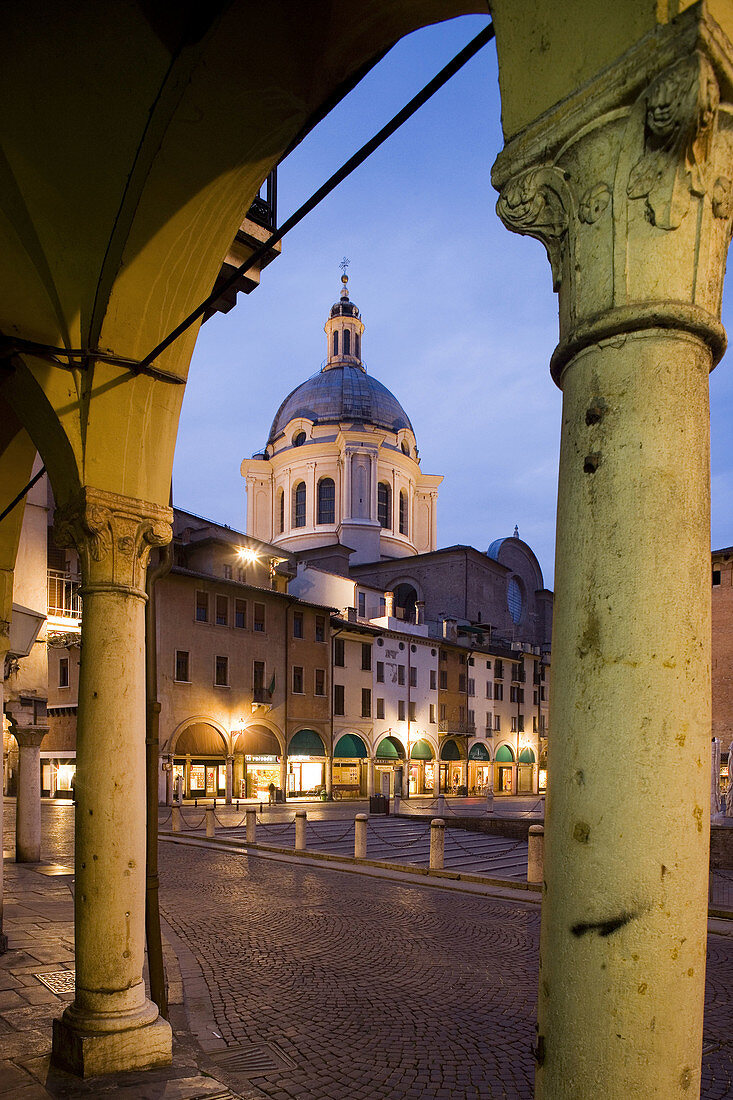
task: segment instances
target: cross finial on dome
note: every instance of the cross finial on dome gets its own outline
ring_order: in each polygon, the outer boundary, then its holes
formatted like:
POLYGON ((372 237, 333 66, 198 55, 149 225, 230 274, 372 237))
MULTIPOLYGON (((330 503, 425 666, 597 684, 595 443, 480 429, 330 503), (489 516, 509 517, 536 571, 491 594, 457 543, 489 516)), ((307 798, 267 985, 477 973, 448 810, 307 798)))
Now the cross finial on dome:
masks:
POLYGON ((350 260, 345 255, 339 265, 342 271, 341 281, 343 285, 341 293, 341 298, 348 298, 348 278, 347 269, 350 263, 350 260))
POLYGON ((519 530, 517 525, 515 525, 513 536, 513 537, 518 539, 519 537, 519 530))

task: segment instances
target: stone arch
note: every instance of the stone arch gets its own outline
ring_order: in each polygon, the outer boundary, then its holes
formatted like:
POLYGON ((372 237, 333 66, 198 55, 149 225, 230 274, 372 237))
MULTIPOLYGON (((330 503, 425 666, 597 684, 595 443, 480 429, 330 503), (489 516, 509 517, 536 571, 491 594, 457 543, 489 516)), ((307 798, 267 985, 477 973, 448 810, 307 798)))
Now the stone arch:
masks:
POLYGON ((385 747, 384 757, 392 758, 392 753, 388 750, 387 746, 391 745, 395 753, 394 758, 395 762, 399 760, 404 761, 406 756, 405 747, 402 741, 397 735, 391 734, 385 734, 376 738, 373 748, 373 756, 379 756, 378 748, 385 747))
POLYGON ((498 763, 503 763, 512 764, 516 762, 516 755, 514 750, 508 742, 503 742, 501 745, 497 746, 494 759, 498 763))
POLYGON ((343 758, 348 759, 362 758, 366 759, 369 755, 369 748, 367 740, 363 735, 353 730, 346 729, 334 736, 334 745, 333 756, 334 760, 343 758), (354 749, 354 752, 346 751, 348 749, 354 749), (363 755, 360 749, 360 745, 363 750, 363 755))
POLYGON ((310 755, 326 757, 326 740, 322 733, 317 730, 310 727, 303 726, 294 732, 291 736, 288 742, 288 754, 290 755, 294 750, 297 752, 300 745, 307 746, 309 743, 315 749, 317 748, 316 743, 313 738, 318 738, 321 744, 322 752, 314 751, 310 755))
POLYGON ((249 723, 244 729, 232 734, 232 753, 237 754, 268 754, 275 750, 274 755, 282 756, 284 751, 283 739, 279 732, 268 723, 258 721, 249 723), (270 743, 270 739, 274 740, 274 745, 270 743))
MULTIPOLYGON (((250 729, 257 726, 263 727, 276 738, 279 748, 279 755, 285 754, 285 739, 282 732, 278 726, 266 718, 258 716, 256 721, 251 721, 244 724, 244 730, 250 729)), ((241 731, 238 729, 236 733, 232 732, 232 751, 245 751, 237 743, 238 739, 241 735, 241 731)))
POLYGON ((176 751, 182 736, 191 727, 197 725, 206 725, 213 728, 221 739, 224 755, 231 755, 231 740, 228 731, 218 722, 209 716, 203 715, 196 715, 183 720, 174 730, 168 739, 162 746, 164 752, 172 753, 176 751))
POLYGON ((459 740, 453 737, 448 737, 443 742, 441 746, 440 759, 443 762, 465 760, 466 756, 465 752, 460 745, 459 740))
POLYGON ((468 757, 469 760, 477 760, 482 761, 484 758, 474 757, 470 756, 474 749, 479 748, 486 752, 488 762, 492 761, 491 750, 491 746, 481 739, 476 738, 472 740, 469 746, 468 757))

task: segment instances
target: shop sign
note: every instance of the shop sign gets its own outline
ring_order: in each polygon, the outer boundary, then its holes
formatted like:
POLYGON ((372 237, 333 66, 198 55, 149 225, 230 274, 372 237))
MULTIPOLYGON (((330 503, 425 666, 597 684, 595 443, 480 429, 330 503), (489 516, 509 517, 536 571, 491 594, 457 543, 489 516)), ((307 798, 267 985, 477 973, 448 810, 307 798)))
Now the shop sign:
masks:
POLYGON ((291 762, 310 762, 312 759, 319 760, 323 758, 314 758, 309 755, 302 755, 296 754, 294 755, 289 755, 287 759, 291 762))
POLYGON ((245 754, 245 762, 250 763, 258 763, 271 764, 276 763, 280 760, 276 755, 260 754, 245 754))
POLYGON ((392 758, 381 758, 377 757, 374 762, 379 765, 385 765, 396 766, 396 761, 392 758))

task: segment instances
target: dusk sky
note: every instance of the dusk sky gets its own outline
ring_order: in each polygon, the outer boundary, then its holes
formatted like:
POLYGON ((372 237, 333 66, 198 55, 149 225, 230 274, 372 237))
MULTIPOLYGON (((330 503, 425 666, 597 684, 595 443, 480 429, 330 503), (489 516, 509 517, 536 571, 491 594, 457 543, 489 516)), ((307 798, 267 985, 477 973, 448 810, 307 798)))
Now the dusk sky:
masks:
MULTIPOLYGON (((246 498, 239 463, 264 446, 273 416, 286 394, 319 369, 326 352, 323 328, 330 306, 339 296, 341 257, 349 257, 350 293, 364 320, 363 358, 368 371, 394 392, 413 421, 424 472, 444 475, 438 502, 438 546, 466 543, 485 550, 494 538, 511 534, 515 524, 539 557, 547 586, 552 588, 561 395, 549 376, 548 362, 558 336, 557 309, 546 255, 540 242, 507 232, 495 213, 496 194, 490 184, 490 168, 502 145, 495 45, 491 43, 283 241, 282 255, 263 272, 261 286, 226 316, 216 315, 201 330, 184 401, 174 473, 175 505, 243 530, 246 498)), ((484 17, 465 17, 418 32, 401 42, 279 167, 278 222, 282 222, 455 55, 487 23, 484 17)), ((713 547, 733 545, 730 424, 733 404, 730 352, 711 376, 713 547)), ((727 329, 733 332, 733 306, 729 284, 722 314, 727 329)))

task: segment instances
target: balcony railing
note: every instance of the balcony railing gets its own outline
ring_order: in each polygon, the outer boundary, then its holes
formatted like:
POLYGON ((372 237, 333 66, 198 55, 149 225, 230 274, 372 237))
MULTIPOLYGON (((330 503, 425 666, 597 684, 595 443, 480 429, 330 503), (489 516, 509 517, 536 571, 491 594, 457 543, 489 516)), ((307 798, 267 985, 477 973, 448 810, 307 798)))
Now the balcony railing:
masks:
POLYGON ((60 570, 47 570, 48 581, 47 612, 48 616, 81 620, 82 616, 82 599, 79 593, 80 581, 60 570))
POLYGON ((439 731, 443 733, 452 733, 471 736, 475 735, 476 728, 475 723, 471 723, 466 721, 450 720, 446 719, 439 722, 439 731))

